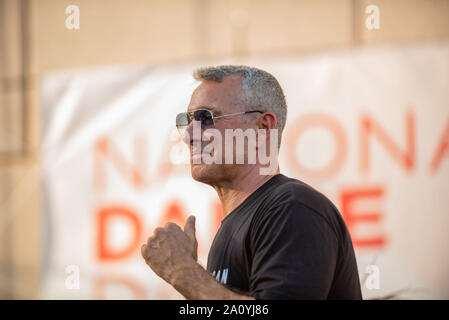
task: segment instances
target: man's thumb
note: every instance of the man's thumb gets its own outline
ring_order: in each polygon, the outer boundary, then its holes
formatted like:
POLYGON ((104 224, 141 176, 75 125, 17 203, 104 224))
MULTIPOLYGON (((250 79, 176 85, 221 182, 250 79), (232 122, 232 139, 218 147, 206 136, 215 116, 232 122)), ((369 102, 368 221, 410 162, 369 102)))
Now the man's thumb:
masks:
POLYGON ((184 228, 184 231, 191 240, 193 242, 197 241, 196 240, 195 229, 195 216, 189 216, 186 221, 184 228))

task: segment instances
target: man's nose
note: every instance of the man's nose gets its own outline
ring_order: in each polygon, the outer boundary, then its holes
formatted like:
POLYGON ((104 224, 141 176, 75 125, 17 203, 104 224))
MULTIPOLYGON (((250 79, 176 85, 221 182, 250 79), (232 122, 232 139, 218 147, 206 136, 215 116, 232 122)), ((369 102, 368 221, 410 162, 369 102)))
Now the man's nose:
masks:
POLYGON ((191 121, 189 125, 187 126, 182 135, 182 138, 185 144, 189 145, 193 143, 193 125, 194 121, 191 121))
POLYGON ((181 135, 182 141, 189 146, 192 142, 192 134, 191 136, 192 131, 189 127, 191 126, 189 124, 188 126, 182 129, 180 133, 181 135))

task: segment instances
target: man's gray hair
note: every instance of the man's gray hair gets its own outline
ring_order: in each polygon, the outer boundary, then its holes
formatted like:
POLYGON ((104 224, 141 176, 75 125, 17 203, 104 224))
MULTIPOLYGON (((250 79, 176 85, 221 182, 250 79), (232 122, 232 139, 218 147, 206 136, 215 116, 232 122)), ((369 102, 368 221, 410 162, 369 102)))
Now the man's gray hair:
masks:
POLYGON ((276 129, 278 129, 279 146, 281 140, 282 132, 285 125, 287 113, 287 106, 284 93, 276 78, 268 72, 252 67, 246 66, 224 65, 213 67, 205 67, 194 70, 193 77, 199 81, 214 81, 221 82, 225 76, 235 74, 239 74, 241 78, 241 92, 238 98, 238 101, 242 109, 246 111, 253 110, 260 110, 266 112, 272 112, 276 115, 277 121, 276 129))

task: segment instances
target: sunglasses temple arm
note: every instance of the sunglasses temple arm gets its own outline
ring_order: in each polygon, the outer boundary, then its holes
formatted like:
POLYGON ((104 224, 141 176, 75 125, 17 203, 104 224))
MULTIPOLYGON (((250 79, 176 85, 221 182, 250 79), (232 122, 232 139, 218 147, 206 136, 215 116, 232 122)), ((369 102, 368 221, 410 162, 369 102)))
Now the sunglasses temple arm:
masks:
POLYGON ((241 112, 229 114, 224 115, 220 116, 215 116, 212 118, 217 119, 227 117, 238 115, 247 113, 247 111, 242 111, 244 112, 241 112))

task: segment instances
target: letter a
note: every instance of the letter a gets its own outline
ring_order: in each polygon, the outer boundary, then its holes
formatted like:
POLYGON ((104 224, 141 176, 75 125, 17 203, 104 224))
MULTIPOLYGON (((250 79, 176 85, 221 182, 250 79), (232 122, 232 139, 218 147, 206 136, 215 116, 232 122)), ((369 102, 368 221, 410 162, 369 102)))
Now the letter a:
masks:
POLYGON ((68 7, 67 5, 65 12, 66 14, 70 14, 66 19, 65 24, 67 29, 71 30, 76 29, 76 30, 80 29, 80 11, 78 6, 74 5, 69 5, 68 7))
POLYGON ((376 5, 370 5, 366 7, 365 12, 365 13, 370 14, 366 19, 365 21, 365 25, 368 30, 372 30, 374 29, 379 30, 380 28, 380 11, 378 6, 376 5))

